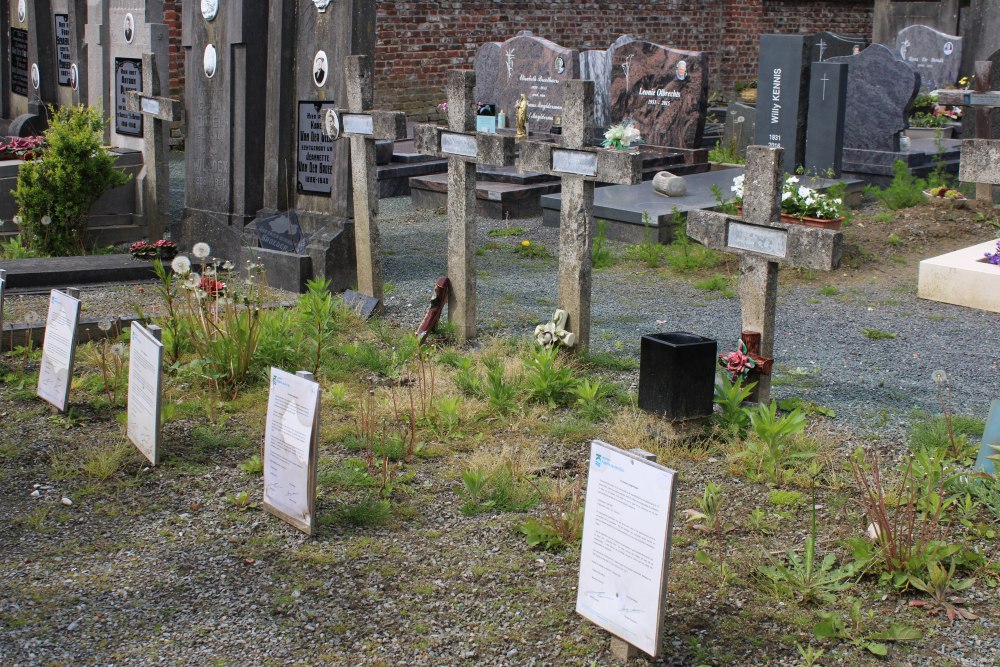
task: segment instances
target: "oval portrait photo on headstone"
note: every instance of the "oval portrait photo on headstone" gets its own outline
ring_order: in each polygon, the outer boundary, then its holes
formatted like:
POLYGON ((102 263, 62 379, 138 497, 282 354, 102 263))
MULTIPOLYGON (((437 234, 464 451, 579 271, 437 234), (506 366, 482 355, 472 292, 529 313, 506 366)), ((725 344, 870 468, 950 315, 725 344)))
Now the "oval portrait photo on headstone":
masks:
POLYGON ((314 3, 317 9, 320 13, 324 13, 332 0, 313 0, 314 3))
POLYGON ((216 49, 213 44, 208 44, 205 49, 203 59, 203 66, 204 72, 207 78, 211 78, 215 75, 217 66, 217 56, 216 49))
POLYGON ((79 89, 79 70, 76 62, 70 66, 70 85, 71 89, 75 91, 79 89))
POLYGON ((18 20, 22 23, 26 21, 26 12, 27 14, 26 0, 18 0, 17 9, 17 14, 18 20))
POLYGON ((316 86, 323 87, 327 81, 328 71, 328 62, 326 52, 320 49, 317 53, 314 59, 313 68, 313 79, 316 86))
POLYGON ((325 112, 324 123, 324 130, 326 135, 333 140, 339 140, 341 132, 340 118, 335 109, 329 109, 325 112))
POLYGON ((135 23, 133 15, 131 13, 127 13, 124 18, 123 23, 123 35, 126 42, 130 44, 133 42, 135 35, 135 23))
POLYGON ((216 17, 218 10, 219 0, 201 0, 201 12, 205 21, 211 21, 216 17))
POLYGON ((40 76, 39 69, 37 64, 33 63, 31 67, 31 72, 30 74, 32 86, 35 90, 38 90, 40 86, 40 76))

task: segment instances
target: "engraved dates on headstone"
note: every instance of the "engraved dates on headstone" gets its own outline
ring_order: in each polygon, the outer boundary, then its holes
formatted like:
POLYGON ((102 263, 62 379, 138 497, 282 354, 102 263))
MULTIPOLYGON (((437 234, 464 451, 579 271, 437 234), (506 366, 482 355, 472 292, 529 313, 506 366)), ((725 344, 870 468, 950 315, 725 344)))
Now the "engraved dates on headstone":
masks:
POLYGON ((28 92, 28 34, 27 30, 16 28, 10 28, 10 78, 11 92, 18 95, 27 96, 28 92))
POLYGON ((334 102, 299 102, 298 113, 297 158, 297 192, 304 194, 330 196, 332 192, 332 180, 333 168, 332 163, 334 143, 332 139, 328 137, 323 128, 326 111, 337 108, 334 102))
POLYGON ((55 28, 55 35, 57 66, 57 79, 58 85, 68 87, 72 86, 72 79, 70 70, 72 63, 70 42, 71 38, 69 14, 54 14, 55 28))
POLYGON ((794 173, 797 167, 803 164, 807 118, 808 84, 810 69, 811 38, 798 35, 761 35, 760 45, 756 131, 756 145, 785 148, 783 169, 788 173, 794 173))
POLYGON ((944 33, 924 25, 911 25, 899 31, 896 38, 896 50, 900 58, 921 75, 921 90, 929 91, 954 85, 959 77, 962 57, 962 37, 944 33))
POLYGON ((114 78, 116 97, 115 132, 122 135, 142 137, 143 133, 143 121, 141 113, 128 111, 126 105, 126 93, 130 91, 142 91, 142 61, 138 59, 115 58, 115 74, 114 78))

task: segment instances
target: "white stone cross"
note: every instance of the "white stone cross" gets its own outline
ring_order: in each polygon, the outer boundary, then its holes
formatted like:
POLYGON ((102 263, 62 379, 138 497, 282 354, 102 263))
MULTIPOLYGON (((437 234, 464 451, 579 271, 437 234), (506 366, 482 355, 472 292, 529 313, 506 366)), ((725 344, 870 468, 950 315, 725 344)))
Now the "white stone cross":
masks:
POLYGON ((448 276, 450 283, 448 306, 449 321, 455 325, 457 337, 461 341, 476 337, 476 165, 481 164, 501 167, 514 165, 514 137, 507 135, 475 132, 475 115, 474 102, 475 72, 454 70, 448 73, 447 93, 449 126, 447 130, 432 124, 416 125, 414 137, 415 149, 420 153, 448 158, 448 225, 448 276))
MULTIPOLYGON (((764 146, 751 146, 747 148, 742 218, 711 211, 691 211, 687 220, 687 235, 708 247, 740 256, 739 290, 742 324, 742 338, 760 338, 758 354, 767 359, 773 357, 774 331, 779 265, 830 271, 840 265, 843 235, 836 231, 780 221, 783 180, 784 149, 764 146)), ((757 382, 751 400, 766 404, 770 398, 771 375, 765 372, 754 375, 757 382)))
POLYGON ((126 93, 125 103, 127 111, 142 113, 150 122, 143 123, 143 157, 145 168, 144 197, 148 236, 151 242, 163 238, 165 214, 169 199, 169 147, 165 139, 164 123, 182 120, 184 111, 183 103, 177 100, 160 97, 160 79, 154 54, 148 53, 143 55, 143 91, 149 92, 130 91, 126 93))
POLYGON ((563 132, 561 146, 546 142, 526 141, 521 144, 521 153, 517 163, 520 172, 532 171, 561 177, 559 276, 559 307, 569 315, 567 329, 576 335, 577 347, 584 350, 589 347, 591 316, 592 266, 591 245, 592 241, 594 188, 597 181, 620 184, 641 183, 642 157, 639 152, 586 147, 591 143, 594 131, 594 81, 570 80, 563 84, 563 132))
POLYGON ((346 76, 348 110, 338 109, 328 111, 324 119, 324 130, 334 141, 343 136, 350 138, 354 220, 358 291, 381 301, 384 295, 380 256, 380 235, 377 223, 379 201, 376 174, 375 140, 395 141, 405 137, 406 117, 404 112, 373 110, 374 88, 372 62, 367 56, 357 55, 347 57, 346 76))

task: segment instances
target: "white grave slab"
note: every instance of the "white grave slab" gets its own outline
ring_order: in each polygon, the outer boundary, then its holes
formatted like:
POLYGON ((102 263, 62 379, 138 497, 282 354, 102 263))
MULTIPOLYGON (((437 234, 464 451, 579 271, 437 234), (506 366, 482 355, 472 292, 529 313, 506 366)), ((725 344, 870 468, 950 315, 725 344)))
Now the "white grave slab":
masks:
POLYGON ((37 395, 62 411, 66 411, 75 358, 76 340, 81 305, 81 301, 57 290, 51 291, 43 345, 43 351, 37 390, 37 395))
POLYGON ((314 525, 315 484, 318 443, 318 423, 320 396, 320 386, 315 382, 272 367, 270 377, 270 390, 265 431, 263 463, 264 488, 264 509, 310 535, 314 525))
POLYGON ((158 464, 158 452, 160 429, 162 378, 163 345, 151 332, 137 322, 131 324, 131 346, 129 358, 129 372, 127 414, 127 436, 153 465, 158 464))
POLYGON ((595 439, 591 445, 576 612, 625 641, 654 657, 658 657, 662 630, 662 603, 666 588, 672 522, 676 493, 677 472, 595 439))
POLYGON ((1000 267, 982 261, 986 252, 996 252, 996 239, 980 244, 921 261, 918 274, 918 297, 925 299, 1000 313, 1000 267))

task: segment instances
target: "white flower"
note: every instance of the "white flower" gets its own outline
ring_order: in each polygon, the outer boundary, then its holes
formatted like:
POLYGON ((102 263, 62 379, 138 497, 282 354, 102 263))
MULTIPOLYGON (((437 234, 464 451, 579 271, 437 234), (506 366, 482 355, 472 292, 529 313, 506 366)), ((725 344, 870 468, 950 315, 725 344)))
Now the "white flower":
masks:
POLYGON ((112 354, 118 357, 122 357, 124 355, 125 349, 124 345, 119 342, 112 345, 111 350, 112 354))
POLYGON ((20 226, 23 224, 23 220, 22 216, 19 215, 15 215, 13 219, 14 224, 20 226))
POLYGON ((171 267, 174 273, 184 276, 191 272, 191 262, 186 256, 178 255, 171 261, 171 267))
POLYGON ((192 253, 196 258, 201 259, 206 259, 211 253, 210 246, 206 243, 201 242, 195 244, 192 249, 192 253))
POLYGON ((633 126, 629 126, 625 131, 622 141, 623 145, 628 146, 635 142, 638 142, 641 138, 641 134, 639 130, 633 126))
POLYGON ((947 373, 943 370, 935 370, 932 374, 932 380, 936 383, 940 384, 944 382, 948 379, 947 373))
POLYGON ((187 275, 183 287, 193 290, 198 288, 200 284, 201 279, 198 273, 192 272, 187 275))
POLYGON ((800 179, 798 177, 794 176, 790 176, 786 179, 786 183, 793 184, 798 183, 800 179))
POLYGON ((222 267, 221 267, 223 271, 232 271, 234 267, 234 266, 232 262, 227 260, 227 261, 223 263, 222 267))
POLYGON ((784 191, 782 194, 782 201, 786 201, 788 199, 792 196, 792 192, 784 191))
POLYGON ((109 332, 112 327, 112 321, 109 319, 103 319, 98 322, 98 327, 101 331, 105 332, 109 332))
POLYGON ((41 219, 41 223, 43 226, 47 226, 51 224, 52 220, 51 216, 47 215, 43 215, 41 219))

